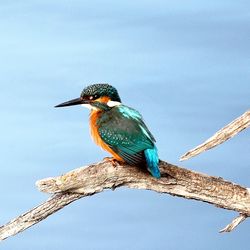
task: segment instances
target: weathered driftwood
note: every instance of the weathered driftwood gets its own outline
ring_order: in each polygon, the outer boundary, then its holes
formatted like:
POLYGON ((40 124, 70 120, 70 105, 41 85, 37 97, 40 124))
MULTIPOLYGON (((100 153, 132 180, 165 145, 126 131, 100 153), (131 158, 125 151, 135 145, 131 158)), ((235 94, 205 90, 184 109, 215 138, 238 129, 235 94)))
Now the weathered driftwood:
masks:
POLYGON ((243 130, 250 126, 250 110, 249 110, 226 126, 221 129, 203 143, 192 149, 181 156, 180 161, 183 161, 191 158, 218 145, 221 144, 227 140, 231 138, 243 130))
MULTIPOLYGON (((114 168, 111 161, 107 160, 102 162, 85 167, 79 168, 58 177, 44 179, 37 182, 38 189, 44 192, 53 193, 50 199, 38 206, 12 220, 0 228, 0 241, 21 232, 44 219, 70 203, 83 197, 92 195, 103 191, 106 189, 114 189, 123 186, 130 188, 145 189, 151 190, 156 192, 169 194, 175 196, 202 201, 212 204, 218 207, 238 212, 239 216, 223 229, 219 232, 230 232, 250 215, 250 196, 249 189, 222 179, 223 178, 210 176, 182 168, 162 161, 160 164, 162 178, 156 179, 135 167, 117 164, 114 168)), ((220 144, 232 137, 244 129, 250 126, 250 111, 248 111, 228 125, 220 130, 215 135, 199 146, 182 156, 181 160, 188 159, 215 146, 220 144)))
POLYGON ((226 227, 225 231, 230 231, 236 226, 244 219, 250 216, 250 194, 248 189, 236 184, 226 181, 219 177, 214 177, 188 170, 162 161, 160 164, 162 178, 158 179, 153 178, 146 172, 144 172, 135 167, 117 164, 115 166, 108 160, 85 167, 78 168, 61 176, 52 178, 48 178, 41 180, 36 183, 40 191, 54 193, 50 199, 44 203, 11 221, 0 228, 0 240, 3 240, 22 231, 35 224, 72 202, 85 196, 89 196, 103 191, 106 189, 114 189, 123 186, 130 188, 143 189, 151 190, 156 192, 169 194, 175 196, 202 201, 212 204, 218 207, 230 210, 234 210, 242 215, 240 220, 233 221, 234 224, 226 227))

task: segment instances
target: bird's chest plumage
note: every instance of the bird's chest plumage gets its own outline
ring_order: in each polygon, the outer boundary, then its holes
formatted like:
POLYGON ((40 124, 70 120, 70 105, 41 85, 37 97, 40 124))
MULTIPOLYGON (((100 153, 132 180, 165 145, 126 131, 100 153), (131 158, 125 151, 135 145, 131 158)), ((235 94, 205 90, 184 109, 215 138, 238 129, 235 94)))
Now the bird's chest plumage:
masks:
POLYGON ((113 116, 107 115, 101 111, 92 110, 90 116, 90 129, 91 135, 95 143, 113 155, 115 159, 120 160, 118 161, 123 161, 123 159, 117 154, 105 143, 101 137, 98 129, 102 122, 103 121, 105 121, 105 126, 109 126, 108 120, 113 118, 111 117, 113 116))

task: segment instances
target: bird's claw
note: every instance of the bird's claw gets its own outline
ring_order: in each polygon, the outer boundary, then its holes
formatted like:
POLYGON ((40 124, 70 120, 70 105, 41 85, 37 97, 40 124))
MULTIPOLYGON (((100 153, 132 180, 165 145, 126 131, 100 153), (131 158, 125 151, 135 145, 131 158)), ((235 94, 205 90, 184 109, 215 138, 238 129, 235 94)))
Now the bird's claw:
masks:
POLYGON ((112 164, 112 166, 116 167, 118 164, 118 162, 115 158, 111 157, 105 157, 103 160, 108 162, 112 164))

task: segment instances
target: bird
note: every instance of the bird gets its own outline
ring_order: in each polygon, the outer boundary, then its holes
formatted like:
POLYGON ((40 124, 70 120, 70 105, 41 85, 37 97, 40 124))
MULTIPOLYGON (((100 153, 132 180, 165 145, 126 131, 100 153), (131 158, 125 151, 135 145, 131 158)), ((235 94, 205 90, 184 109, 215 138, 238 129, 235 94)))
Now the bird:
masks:
POLYGON ((156 141, 154 137, 147 127, 141 114, 136 110, 123 104, 116 88, 106 83, 97 83, 85 87, 81 93, 80 97, 60 104, 55 106, 56 108, 77 105, 81 105, 90 109, 90 115, 89 119, 90 129, 90 133, 95 143, 103 149, 107 151, 119 162, 147 169, 151 175, 157 179, 161 177, 159 166, 158 150, 155 144, 156 141))

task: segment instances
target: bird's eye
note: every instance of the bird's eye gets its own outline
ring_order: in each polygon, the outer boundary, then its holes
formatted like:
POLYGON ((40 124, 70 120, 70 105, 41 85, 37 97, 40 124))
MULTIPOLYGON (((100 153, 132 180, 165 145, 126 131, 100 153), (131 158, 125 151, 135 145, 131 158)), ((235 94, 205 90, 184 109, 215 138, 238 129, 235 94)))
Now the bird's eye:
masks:
POLYGON ((94 100, 99 98, 99 95, 97 94, 93 94, 95 95, 91 95, 87 98, 90 100, 94 100))

